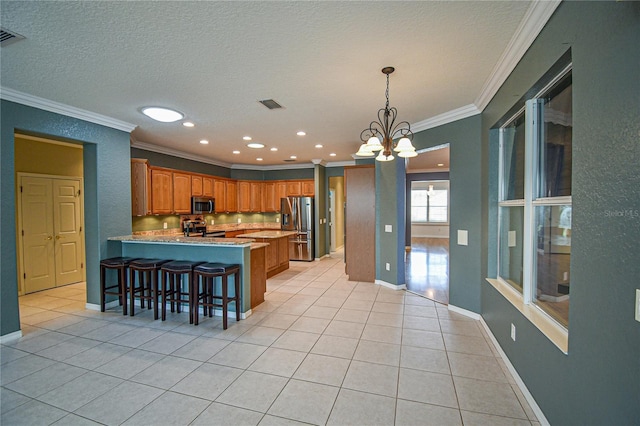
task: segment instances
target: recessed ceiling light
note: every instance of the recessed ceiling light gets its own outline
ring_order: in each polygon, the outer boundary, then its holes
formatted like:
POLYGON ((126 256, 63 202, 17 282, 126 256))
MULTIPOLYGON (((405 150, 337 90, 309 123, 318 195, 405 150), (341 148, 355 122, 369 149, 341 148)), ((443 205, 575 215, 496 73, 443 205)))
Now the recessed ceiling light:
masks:
POLYGON ((336 155, 336 153, 330 153, 330 156, 335 157, 336 155))
POLYGON ((297 156, 295 155, 291 155, 290 158, 293 159, 297 159, 297 156))
POLYGON ((205 139, 201 140, 200 139, 200 144, 204 144, 205 145, 209 143, 209 141, 205 139))
POLYGON ((248 141, 252 140, 253 139, 249 136, 243 136, 243 140, 248 141))
POLYGON ((248 147, 251 148, 257 149, 264 148, 264 144, 260 143, 254 143, 256 142, 247 144, 248 147))
POLYGON ((315 148, 321 148, 324 146, 321 144, 317 144, 316 143, 315 148))
POLYGON ((171 123, 182 119, 184 116, 183 114, 177 111, 165 108, 159 107, 146 107, 141 109, 142 113, 153 119, 157 121, 171 123))
POLYGON ((444 164, 442 163, 438 163, 437 166, 440 167, 444 166, 444 164))
POLYGON ((306 134, 306 132, 302 131, 298 131, 297 134, 299 136, 305 136, 306 134))
POLYGON ((195 127, 195 124, 194 123, 189 121, 186 121, 182 123, 183 126, 191 128, 195 127))
POLYGON ((278 151, 278 148, 277 147, 274 147, 270 148, 270 151, 274 151, 272 152, 278 151))
POLYGON ((263 159, 259 157, 255 159, 258 161, 263 161, 263 159))
POLYGON ((234 149, 233 154, 240 154, 240 151, 236 150, 235 151, 234 149))

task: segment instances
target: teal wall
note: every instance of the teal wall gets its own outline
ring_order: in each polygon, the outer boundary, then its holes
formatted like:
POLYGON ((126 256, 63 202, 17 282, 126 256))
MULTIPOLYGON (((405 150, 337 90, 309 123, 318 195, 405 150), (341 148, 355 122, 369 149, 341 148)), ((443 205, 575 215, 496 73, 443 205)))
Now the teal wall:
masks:
POLYGON ((481 286, 486 277, 486 261, 483 263, 483 253, 486 246, 481 240, 484 231, 482 211, 482 196, 484 192, 481 177, 482 164, 481 157, 481 115, 468 118, 417 133, 414 137, 414 145, 418 150, 450 143, 450 217, 449 298, 452 305, 477 313, 481 311, 481 286), (468 230, 468 246, 462 246, 457 244, 457 230, 468 230))
MULTIPOLYGON (((482 163, 484 235, 482 245, 487 247, 487 270, 495 277, 495 213, 493 207, 496 193, 497 139, 490 129, 541 76, 570 48, 573 62, 573 168, 572 180, 573 224, 571 267, 571 296, 568 355, 563 354, 489 284, 482 283, 482 316, 552 425, 623 425, 638 424, 640 412, 640 323, 634 321, 634 293, 640 286, 640 78, 640 2, 563 2, 515 69, 482 114, 482 163), (508 337, 511 322, 517 327, 518 338, 515 343, 508 337), (626 216, 615 216, 612 212, 631 212, 626 216)), ((456 193, 453 184, 455 155, 452 151, 452 196, 456 193)))
POLYGON ((11 102, 1 100, 1 147, 0 154, 1 228, 0 243, 2 247, 2 262, 0 266, 0 293, 1 299, 0 336, 20 330, 17 289, 16 238, 16 201, 15 197, 14 136, 15 131, 82 144, 84 148, 84 199, 87 301, 94 304, 99 304, 99 259, 115 254, 107 250, 107 237, 117 235, 131 234, 130 164, 129 133, 11 102))
POLYGON ((187 171, 229 178, 231 177, 231 170, 228 168, 178 157, 146 150, 135 148, 131 148, 131 158, 137 158, 148 159, 150 164, 153 166, 170 168, 187 171))
POLYGON ((315 166, 314 178, 315 182, 315 204, 314 208, 315 222, 314 226, 315 228, 315 252, 314 254, 315 258, 321 258, 330 252, 328 231, 329 232, 328 220, 324 223, 320 225, 320 219, 327 219, 329 214, 328 209, 328 179, 326 176, 326 168, 319 164, 315 166))

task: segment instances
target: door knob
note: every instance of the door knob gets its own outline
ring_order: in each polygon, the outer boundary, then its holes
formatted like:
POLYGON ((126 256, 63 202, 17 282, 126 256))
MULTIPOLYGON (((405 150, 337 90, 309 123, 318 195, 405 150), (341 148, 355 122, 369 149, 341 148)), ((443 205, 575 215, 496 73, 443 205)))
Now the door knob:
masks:
POLYGON ((51 236, 49 236, 44 239, 46 240, 51 240, 54 238, 51 236))
POLYGON ((64 238, 65 237, 59 236, 61 235, 56 235, 55 239, 56 237, 56 241, 57 240, 64 238))

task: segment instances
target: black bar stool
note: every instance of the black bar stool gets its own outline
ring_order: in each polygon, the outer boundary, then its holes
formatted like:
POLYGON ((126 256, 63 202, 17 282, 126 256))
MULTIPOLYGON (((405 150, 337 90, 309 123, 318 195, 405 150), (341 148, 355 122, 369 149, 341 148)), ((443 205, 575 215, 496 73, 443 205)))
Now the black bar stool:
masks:
POLYGON ((100 263, 100 277, 101 299, 101 312, 105 312, 106 299, 106 295, 116 295, 119 299, 119 305, 123 307, 123 315, 127 315, 127 294, 128 290, 127 275, 127 269, 131 261, 136 259, 129 257, 114 257, 101 260, 100 263), (117 283, 109 286, 106 283, 106 272, 108 269, 117 270, 117 283))
POLYGON ((177 312, 181 313, 181 305, 186 302, 189 307, 190 324, 193 324, 194 300, 192 295, 193 291, 193 271, 194 267, 204 262, 180 261, 172 261, 162 264, 161 269, 162 282, 161 293, 162 313, 161 315, 162 321, 166 321, 166 303, 171 302, 171 312, 175 312, 176 305, 177 303, 177 312), (186 274, 188 278, 188 286, 187 291, 182 291, 182 277, 186 274))
POLYGON ((144 308, 144 301, 148 300, 148 309, 154 308, 154 319, 158 319, 158 298, 160 294, 158 276, 161 266, 171 260, 163 259, 149 259, 143 258, 132 261, 129 265, 130 275, 130 316, 134 316, 134 302, 136 295, 140 300, 141 308, 144 308), (138 286, 136 286, 135 273, 138 272, 138 286))
POLYGON ((227 330, 227 321, 228 303, 235 302, 236 314, 236 321, 240 321, 240 265, 236 264, 205 263, 194 267, 194 284, 193 288, 194 302, 194 322, 197 326, 199 322, 199 309, 201 305, 204 308, 203 313, 206 317, 206 308, 209 308, 209 317, 212 316, 213 308, 222 307, 223 329, 227 330), (234 274, 234 293, 233 297, 229 297, 228 292, 228 276, 234 274), (215 296, 215 277, 221 277, 222 281, 221 286, 222 296, 215 296))

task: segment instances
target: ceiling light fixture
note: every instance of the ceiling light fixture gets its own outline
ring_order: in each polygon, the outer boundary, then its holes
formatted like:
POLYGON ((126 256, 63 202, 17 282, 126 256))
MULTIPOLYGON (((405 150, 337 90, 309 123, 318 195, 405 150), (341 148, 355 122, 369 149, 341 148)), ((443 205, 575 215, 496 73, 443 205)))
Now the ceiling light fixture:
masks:
POLYGON ((336 153, 330 153, 331 158, 332 157, 335 157, 336 155, 336 153))
POLYGON ((195 127, 195 124, 194 123, 189 121, 186 121, 181 124, 185 127, 191 128, 195 127))
POLYGON ((247 144, 247 147, 251 148, 256 149, 264 148, 264 144, 260 143, 254 143, 256 142, 247 144))
POLYGON ((180 120, 185 117, 183 114, 177 111, 166 108, 158 107, 145 107, 140 111, 147 116, 157 121, 169 123, 180 120))
POLYGON ((315 148, 323 148, 323 145, 321 144, 317 144, 316 143, 315 148))
POLYGON ((252 140, 253 139, 249 136, 243 136, 243 140, 248 141, 252 140))
POLYGON ((396 124, 397 110, 395 107, 389 107, 389 75, 395 71, 394 67, 386 67, 381 70, 386 76, 386 106, 378 111, 378 120, 370 123, 369 127, 362 131, 360 137, 363 143, 356 155, 361 156, 373 156, 375 151, 380 151, 379 155, 375 159, 379 161, 389 161, 393 160, 392 150, 398 152, 398 157, 413 157, 418 156, 411 142, 414 136, 407 121, 403 121, 396 124), (400 138, 398 142, 394 145, 394 138, 400 138))
POLYGON ((297 134, 299 136, 305 136, 306 134, 306 132, 302 131, 298 131, 297 134))
POLYGON ((290 159, 297 159, 297 156, 296 155, 292 155, 291 154, 290 159))
POLYGON ((259 157, 255 159, 258 161, 263 161, 263 159, 259 157))
POLYGON ((200 139, 200 144, 201 144, 205 145, 209 143, 209 141, 205 139, 201 140, 200 139))
POLYGON ((278 151, 278 148, 277 147, 274 147, 270 148, 270 151, 274 151, 272 152, 278 151))
POLYGON ((442 163, 438 163, 437 166, 440 167, 444 166, 444 164, 442 163))
POLYGON ((236 150, 235 150, 231 153, 238 155, 236 154, 240 154, 240 151, 236 150))

